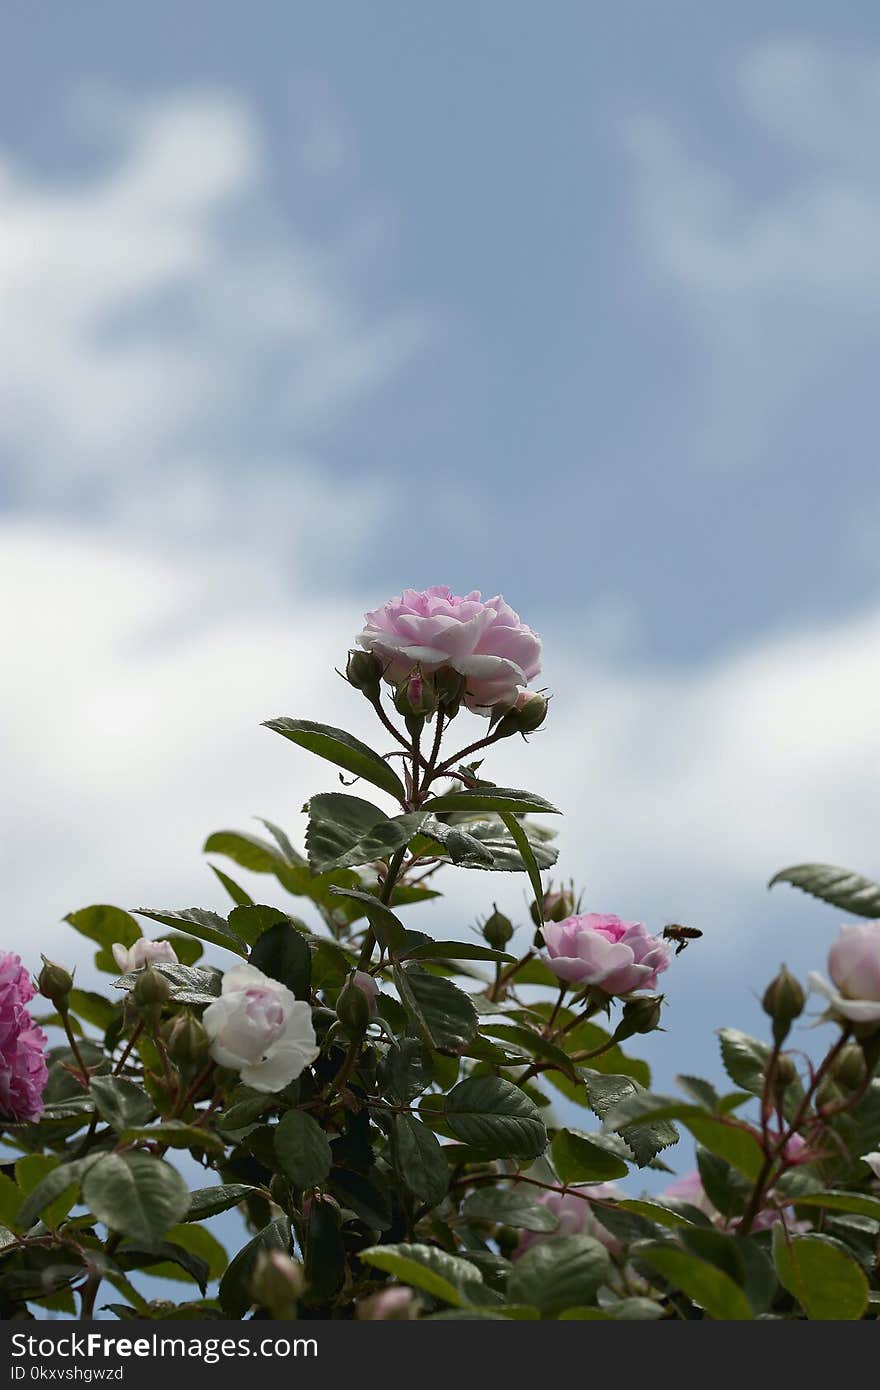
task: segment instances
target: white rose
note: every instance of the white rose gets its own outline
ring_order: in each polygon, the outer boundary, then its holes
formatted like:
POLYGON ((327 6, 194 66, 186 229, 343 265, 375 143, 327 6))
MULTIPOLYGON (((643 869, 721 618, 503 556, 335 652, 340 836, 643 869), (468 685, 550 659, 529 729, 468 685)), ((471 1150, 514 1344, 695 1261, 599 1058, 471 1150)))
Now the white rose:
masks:
POLYGON ((242 964, 224 973, 221 996, 206 1008, 202 1020, 211 1042, 211 1055, 219 1065, 238 1071, 243 1082, 257 1091, 273 1093, 283 1089, 319 1056, 310 1005, 295 998, 291 991, 253 966, 242 964))
POLYGON ((828 967, 833 985, 816 972, 811 972, 809 977, 812 988, 830 1000, 832 1014, 838 1018, 856 1023, 880 1023, 880 921, 844 925, 837 940, 829 950, 828 967))
POLYGON ((869 1166, 876 1177, 880 1180, 880 1152, 875 1151, 861 1155, 861 1159, 869 1166))
POLYGON ((178 963, 178 958, 172 944, 168 941, 139 938, 129 949, 123 943, 113 943, 111 948, 113 957, 119 970, 124 974, 133 972, 158 962, 178 963))

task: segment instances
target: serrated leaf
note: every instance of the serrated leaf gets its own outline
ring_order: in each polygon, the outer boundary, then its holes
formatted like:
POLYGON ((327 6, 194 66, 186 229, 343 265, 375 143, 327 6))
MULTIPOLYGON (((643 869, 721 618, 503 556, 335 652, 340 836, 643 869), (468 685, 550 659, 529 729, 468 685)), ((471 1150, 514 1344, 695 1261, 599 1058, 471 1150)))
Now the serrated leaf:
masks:
POLYGON ((478 1271, 468 1261, 432 1246, 415 1243, 371 1247, 361 1252, 359 1257, 362 1262, 389 1273, 401 1282, 424 1291, 430 1295, 457 1308, 483 1300, 488 1292, 478 1271))
POLYGON ((102 1155, 95 1154, 57 1166, 45 1173, 28 1192, 15 1214, 15 1223, 18 1229, 27 1230, 41 1217, 50 1228, 57 1224, 49 1210, 59 1198, 63 1198, 62 1209, 58 1209, 55 1214, 60 1220, 74 1204, 84 1175, 102 1155))
POLYGON ((332 1162, 332 1153, 327 1137, 315 1119, 303 1111, 291 1110, 283 1115, 274 1133, 274 1147, 280 1169, 296 1188, 303 1189, 314 1187, 323 1183, 329 1174, 332 1162))
POLYGON ((813 863, 796 865, 780 871, 770 880, 769 888, 779 883, 787 883, 845 912, 871 919, 880 918, 880 884, 852 871, 824 864, 813 863))
POLYGON ((441 940, 437 941, 429 939, 417 945, 404 948, 399 954, 399 960, 480 960, 498 963, 512 963, 515 958, 506 952, 495 950, 476 942, 463 943, 455 941, 441 940))
POLYGON ((487 1186, 476 1190, 469 1194, 462 1206, 462 1213, 468 1221, 487 1221, 529 1231, 547 1234, 556 1230, 560 1219, 549 1207, 538 1202, 526 1187, 514 1188, 491 1187, 487 1186))
POLYGON ((763 1165, 764 1154, 756 1134, 742 1122, 708 1114, 704 1109, 677 1098, 642 1092, 625 1098, 607 1112, 604 1118, 607 1128, 624 1133, 631 1125, 654 1124, 676 1120, 684 1124, 704 1148, 722 1158, 749 1179, 757 1179, 763 1165))
POLYGON ((203 1220, 226 1211, 240 1204, 247 1196, 259 1190, 252 1185, 244 1184, 218 1184, 218 1185, 194 1190, 188 1194, 188 1207, 183 1220, 188 1222, 203 1220))
POLYGON ((226 948, 243 957, 247 957, 247 944, 228 925, 226 919, 214 912, 206 909, 192 908, 172 911, 148 909, 132 909, 144 917, 196 937, 211 944, 226 948))
POLYGON ((334 886, 329 890, 332 897, 352 900, 360 905, 363 913, 367 916, 379 942, 390 954, 394 954, 406 944, 407 936, 406 928, 393 911, 375 896, 365 891, 334 886))
POLYGON ((265 722, 264 726, 280 734, 298 745, 353 774, 379 787, 401 803, 406 799, 405 787, 391 766, 369 747, 352 735, 335 727, 309 721, 280 717, 265 722))
POLYGON ((557 1174, 564 1185, 604 1182, 627 1176, 629 1170, 625 1161, 594 1142, 592 1136, 568 1128, 557 1131, 551 1145, 552 1162, 557 1174))
POLYGON ((261 1255, 276 1251, 290 1255, 291 1245, 289 1219, 285 1216, 274 1220, 265 1227, 234 1256, 221 1280, 218 1297, 224 1312, 230 1318, 241 1319, 256 1300, 252 1291, 253 1276, 261 1255))
POLYGON ((540 796, 526 791, 493 786, 485 788, 468 788, 450 791, 430 801, 428 808, 432 815, 451 813, 523 813, 560 814, 557 808, 540 796))
MULTIPOLYGON (((631 1098, 645 1093, 644 1088, 631 1078, 623 1075, 605 1074, 591 1070, 583 1070, 583 1074, 591 1109, 604 1121, 614 1107, 631 1098)), ((660 1120, 628 1125, 618 1132, 632 1153, 639 1168, 647 1166, 660 1151, 678 1142, 680 1134, 669 1120, 660 1120)))
POLYGON ((772 1241, 774 1262, 778 1279, 799 1302, 810 1320, 861 1320, 867 1306, 869 1289, 865 1274, 852 1258, 837 1244, 819 1235, 787 1236, 781 1222, 774 1225, 772 1241))
POLYGON ((454 1136, 487 1157, 532 1159, 542 1156, 547 1146, 546 1129, 536 1106, 521 1089, 503 1078, 488 1075, 469 1077, 455 1085, 447 1096, 443 1112, 447 1125, 454 1136))
POLYGON ((287 920, 281 920, 264 930, 255 943, 250 953, 249 963, 267 975, 285 985, 298 999, 309 1001, 310 995, 312 961, 310 948, 304 936, 287 920))
POLYGON ((95 1216, 113 1230, 143 1242, 148 1246, 164 1236, 169 1227, 181 1221, 190 1206, 190 1196, 183 1178, 170 1164, 144 1153, 133 1152, 125 1154, 106 1154, 87 1171, 82 1184, 83 1199, 95 1216))
POLYGON ((658 1272, 674 1287, 678 1289, 716 1320, 753 1320, 753 1314, 751 1306, 745 1294, 729 1275, 714 1265, 689 1252, 667 1245, 639 1245, 638 1259, 658 1272))
POLYGON ((89 1088, 100 1116, 118 1135, 128 1128, 145 1125, 156 1113, 155 1104, 140 1086, 122 1077, 110 1076, 93 1076, 89 1088))
POLYGON ((335 868, 352 868, 378 860, 386 860, 397 850, 406 845, 419 831, 427 813, 414 812, 391 818, 371 803, 358 797, 337 793, 328 793, 312 796, 308 804, 310 818, 306 836, 310 867, 318 874, 335 868))
POLYGON ((394 966, 393 977, 408 1017, 413 1027, 430 1049, 460 1053, 475 1039, 477 1031, 477 1015, 468 995, 442 976, 432 975, 414 967, 394 966))
POLYGON ((543 1313, 550 1316, 577 1305, 588 1305, 594 1300, 598 1289, 612 1278, 612 1266, 608 1252, 598 1240, 584 1235, 567 1235, 534 1244, 522 1254, 516 1262, 508 1284, 507 1296, 512 1303, 536 1306, 543 1313))
POLYGON ((763 1092, 765 1069, 770 1056, 769 1048, 762 1042, 734 1028, 722 1028, 718 1030, 723 1065, 728 1075, 735 1084, 752 1094, 760 1096, 763 1092))
POLYGON ((153 1125, 137 1126, 126 1129, 119 1135, 122 1143, 131 1143, 138 1140, 146 1140, 166 1145, 171 1148, 203 1151, 221 1155, 226 1151, 222 1141, 216 1134, 201 1127, 175 1119, 167 1119, 153 1125))
POLYGON ((393 1116, 395 1147, 395 1163, 408 1189, 418 1198, 432 1207, 438 1206, 446 1195, 449 1185, 449 1167, 441 1146, 434 1133, 418 1120, 407 1113, 393 1116))
POLYGON ((521 857, 534 894, 534 909, 538 915, 539 930, 544 922, 544 890, 540 875, 540 868, 531 843, 524 828, 515 814, 508 812, 501 812, 501 819, 515 843, 521 857))
MULTIPOLYGON (((214 966, 189 966, 168 962, 158 962, 152 967, 168 980, 171 987, 170 999, 175 1003, 194 1004, 208 1004, 220 995, 222 984, 222 972, 214 966)), ((114 981, 114 988, 129 990, 137 983, 138 972, 131 972, 114 981)))

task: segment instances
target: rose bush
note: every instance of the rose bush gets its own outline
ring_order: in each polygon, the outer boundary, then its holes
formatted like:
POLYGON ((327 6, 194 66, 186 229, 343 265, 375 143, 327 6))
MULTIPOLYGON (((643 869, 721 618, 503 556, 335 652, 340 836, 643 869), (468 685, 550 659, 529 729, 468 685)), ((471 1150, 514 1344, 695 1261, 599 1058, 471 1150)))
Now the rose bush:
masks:
POLYGON ((661 982, 685 1002, 674 959, 700 932, 677 924, 659 930, 581 907, 575 887, 552 884, 554 807, 538 794, 493 784, 481 759, 499 741, 538 730, 548 715, 548 697, 528 687, 540 671, 540 640, 502 600, 437 587, 395 599, 370 614, 345 667, 348 683, 374 707, 386 745, 376 749, 336 727, 284 716, 267 725, 296 749, 329 761, 345 782, 307 801, 303 854, 283 828, 265 821, 265 836, 222 829, 205 842, 225 909, 87 906, 66 919, 95 948, 94 977, 110 976, 108 992, 45 959, 37 980, 46 1009, 34 1016, 34 984, 18 956, 0 953, 0 1314, 5 1317, 95 1315, 153 1321, 171 1318, 712 1320, 876 1318, 880 1295, 876 1263, 880 1223, 880 885, 829 865, 798 865, 778 876, 865 920, 845 926, 813 988, 828 1001, 825 1055, 808 1056, 795 1034, 808 1009, 804 988, 784 967, 763 992, 768 1041, 722 1027, 719 1046, 729 1088, 689 1074, 675 1095, 652 1092, 650 1066, 628 1048, 666 1022, 661 982), (497 907, 477 917, 479 932, 429 934, 424 904, 437 897, 438 870, 518 873, 531 888, 530 922, 515 925, 497 907), (665 1170, 685 1130, 696 1147, 697 1170, 651 1196, 637 1190, 639 1169, 665 1170), (152 1276, 173 1273, 182 1292, 175 1302, 153 1297, 152 1276), (464 708, 488 720, 458 735, 464 708), (233 1231, 235 1250, 221 1246, 216 1230, 233 1231))

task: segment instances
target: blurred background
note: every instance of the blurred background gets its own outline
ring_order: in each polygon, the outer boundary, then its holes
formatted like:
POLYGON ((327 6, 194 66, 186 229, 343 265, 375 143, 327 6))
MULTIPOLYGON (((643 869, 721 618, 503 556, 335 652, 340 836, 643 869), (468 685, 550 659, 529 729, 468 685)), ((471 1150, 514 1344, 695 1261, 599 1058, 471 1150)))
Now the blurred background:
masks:
MULTIPOLYGON (((273 3, 33 4, 6 10, 0 69, 0 539, 4 674, 1 687, 3 944, 36 965, 40 949, 90 974, 91 951, 60 919, 85 904, 222 907, 225 897, 200 854, 207 833, 269 817, 301 841, 307 795, 335 786, 335 773, 258 726, 277 714, 323 719, 373 739, 371 711, 336 675, 365 611, 409 585, 500 592, 545 639, 545 680, 555 696, 546 732, 494 751, 486 775, 548 795, 562 810, 560 873, 585 889, 584 906, 649 923, 686 922, 705 934, 668 972, 668 1031, 647 1043, 660 1089, 680 1070, 720 1077, 714 1025, 763 1029, 757 997, 783 959, 800 974, 823 965, 839 914, 766 881, 782 865, 818 858, 877 874, 880 753, 880 479, 876 446, 880 323, 880 15, 870 3, 587 3, 273 3)), ((528 918, 524 881, 449 871, 445 904, 413 908, 412 925, 458 937, 496 901, 521 923, 528 918)), ((284 896, 266 879, 250 883, 259 898, 284 896)))

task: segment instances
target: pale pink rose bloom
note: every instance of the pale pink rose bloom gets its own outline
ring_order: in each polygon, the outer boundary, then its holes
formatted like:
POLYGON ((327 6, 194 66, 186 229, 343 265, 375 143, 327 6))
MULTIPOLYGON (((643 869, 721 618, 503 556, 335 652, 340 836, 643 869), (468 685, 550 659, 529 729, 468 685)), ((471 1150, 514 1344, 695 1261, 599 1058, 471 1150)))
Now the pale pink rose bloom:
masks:
POLYGON ((523 1231, 512 1258, 517 1259, 534 1244, 562 1236, 577 1234, 589 1235, 599 1241, 614 1254, 620 1250, 622 1244, 602 1225, 600 1216, 595 1213, 591 1203, 585 1196, 606 1200, 619 1200, 624 1194, 613 1184, 603 1183, 577 1189, 585 1195, 580 1196, 571 1191, 544 1191, 537 1200, 539 1205, 546 1206, 559 1220, 555 1230, 548 1232, 523 1231))
POLYGON ((43 1110, 43 1093, 48 1077, 45 1051, 47 1040, 45 1033, 35 1025, 26 1007, 35 994, 35 989, 18 955, 0 951, 0 1117, 20 1123, 37 1121, 43 1110))
POLYGON ((219 1065, 238 1071, 244 1083, 257 1091, 273 1093, 284 1088, 316 1059, 318 1052, 309 1003, 299 1000, 283 985, 248 964, 241 964, 223 975, 221 996, 205 1009, 202 1020, 211 1042, 211 1055, 219 1065))
POLYGON ((111 950, 116 965, 124 975, 161 962, 178 963, 178 958, 172 944, 166 940, 151 940, 141 937, 129 949, 123 943, 113 943, 111 950))
POLYGON ((880 1022, 880 922, 871 922, 843 925, 838 938, 829 951, 828 968, 833 985, 816 972, 811 972, 809 978, 812 988, 829 999, 832 1013, 840 1018, 857 1023, 880 1022))
POLYGON ((366 972, 357 970, 352 977, 352 984, 362 991, 367 999, 371 1018, 377 1016, 379 988, 373 976, 366 972))
POLYGON ((653 990, 657 988, 657 976, 669 967, 670 949, 660 938, 650 936, 642 923, 625 923, 618 916, 590 913, 569 917, 560 922, 546 922, 543 931, 549 957, 547 964, 559 978, 569 983, 596 986, 609 994, 624 995, 637 990, 653 990))
POLYGON ((536 678, 541 668, 541 641, 500 595, 484 600, 478 590, 458 597, 447 586, 434 586, 424 591, 408 590, 365 616, 365 627, 356 640, 383 663, 385 680, 397 686, 417 668, 429 674, 447 665, 466 678, 464 702, 474 712, 486 714, 497 704, 513 704, 520 688, 536 678))

